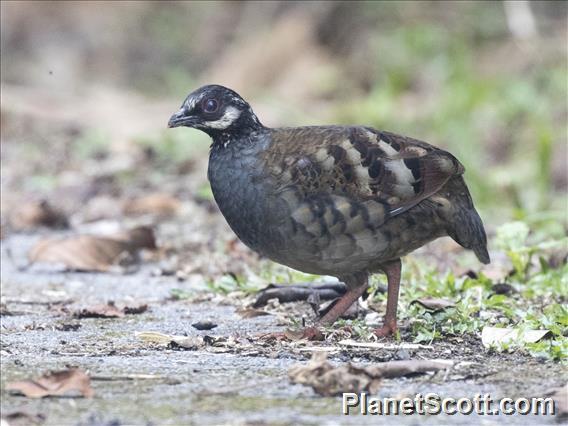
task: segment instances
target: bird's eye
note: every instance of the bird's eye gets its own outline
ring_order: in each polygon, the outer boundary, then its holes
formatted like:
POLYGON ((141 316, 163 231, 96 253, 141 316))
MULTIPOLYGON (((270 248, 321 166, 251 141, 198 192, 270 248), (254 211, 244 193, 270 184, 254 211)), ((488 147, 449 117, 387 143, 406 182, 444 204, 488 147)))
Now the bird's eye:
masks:
POLYGON ((206 99, 203 103, 203 110, 208 113, 212 113, 217 111, 219 105, 217 101, 218 100, 216 100, 212 98, 208 98, 210 99, 206 99))

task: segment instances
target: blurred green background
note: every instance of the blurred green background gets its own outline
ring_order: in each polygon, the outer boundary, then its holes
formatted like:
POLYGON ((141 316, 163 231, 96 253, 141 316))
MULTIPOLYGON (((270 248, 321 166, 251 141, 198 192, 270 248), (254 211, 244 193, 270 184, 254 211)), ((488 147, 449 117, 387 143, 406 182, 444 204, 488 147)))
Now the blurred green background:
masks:
POLYGON ((77 163, 106 151, 114 153, 124 141, 156 149, 166 169, 174 162, 206 155, 207 138, 197 132, 165 133, 167 119, 188 93, 206 82, 228 85, 252 103, 262 121, 268 126, 338 123, 364 124, 418 138, 449 149, 464 163, 473 196, 489 227, 517 218, 557 235, 565 235, 567 207, 567 2, 520 2, 286 2, 17 2, 2 2, 2 165, 18 164, 18 170, 3 170, 2 187, 14 193, 52 190, 66 182, 61 170, 77 170, 77 163), (66 132, 52 131, 62 121, 66 123, 66 132), (7 147, 5 141, 19 142, 7 147))

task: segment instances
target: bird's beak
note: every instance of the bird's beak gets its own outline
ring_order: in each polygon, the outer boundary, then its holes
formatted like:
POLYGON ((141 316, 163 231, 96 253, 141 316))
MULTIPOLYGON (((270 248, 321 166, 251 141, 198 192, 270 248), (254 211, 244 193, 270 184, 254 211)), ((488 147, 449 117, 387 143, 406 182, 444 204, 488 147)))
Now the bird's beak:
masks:
POLYGON ((193 127, 194 124, 196 124, 196 118, 190 115, 187 115, 186 111, 182 108, 171 116, 168 122, 168 128, 172 128, 182 126, 189 127, 193 127))

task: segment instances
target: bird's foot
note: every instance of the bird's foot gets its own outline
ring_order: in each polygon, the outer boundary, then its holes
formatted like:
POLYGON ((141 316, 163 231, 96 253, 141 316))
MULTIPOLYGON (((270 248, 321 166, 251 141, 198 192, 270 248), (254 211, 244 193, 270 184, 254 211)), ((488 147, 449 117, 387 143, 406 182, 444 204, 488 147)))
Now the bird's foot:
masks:
POLYGON ((381 338, 390 337, 396 333, 397 331, 397 326, 396 321, 387 321, 383 326, 374 330, 374 333, 376 336, 381 338))
POLYGON ((307 327, 303 330, 302 339, 302 340, 317 341, 322 341, 326 338, 325 337, 321 331, 317 327, 311 326, 313 327, 307 327))

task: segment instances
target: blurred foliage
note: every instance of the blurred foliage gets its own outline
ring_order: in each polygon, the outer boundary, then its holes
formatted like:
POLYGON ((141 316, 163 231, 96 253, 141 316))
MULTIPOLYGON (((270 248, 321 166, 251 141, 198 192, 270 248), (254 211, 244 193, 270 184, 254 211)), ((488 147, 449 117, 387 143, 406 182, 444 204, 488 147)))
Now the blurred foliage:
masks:
POLYGON ((391 129, 442 145, 454 153, 466 165, 467 179, 477 202, 492 213, 508 205, 512 208, 511 217, 532 221, 544 219, 538 214, 545 210, 555 210, 550 219, 565 220, 566 194, 555 191, 552 185, 552 161, 553 143, 559 150, 566 141, 565 104, 568 96, 565 61, 558 61, 548 67, 538 68, 513 76, 505 69, 490 76, 481 74, 475 65, 475 51, 469 47, 465 34, 452 34, 443 28, 431 26, 398 29, 388 37, 381 37, 377 45, 386 61, 382 63, 381 72, 368 95, 362 99, 340 105, 337 110, 337 119, 343 122, 369 123, 379 128, 391 129), (405 95, 410 93, 411 120, 398 106, 405 95), (435 92, 425 96, 415 95, 426 84, 435 88, 435 92))
MULTIPOLYGON (((331 122, 369 125, 428 141, 452 151, 467 166, 466 178, 483 216, 498 224, 513 219, 522 220, 532 228, 552 228, 557 235, 565 234, 567 198, 566 144, 567 89, 566 25, 568 4, 564 2, 531 2, 527 10, 534 23, 533 33, 517 34, 513 22, 518 4, 497 2, 379 2, 270 2, 128 2, 124 3, 52 2, 2 2, 2 83, 83 94, 87 87, 102 84, 142 92, 152 99, 167 96, 178 102, 199 84, 215 82, 230 85, 251 101, 263 121, 270 125, 295 125, 331 122)), ((178 162, 205 151, 188 152, 188 143, 171 131, 161 137, 143 137, 142 144, 155 150, 164 167, 168 161, 178 162)), ((96 155, 102 143, 96 129, 74 146, 84 155, 96 155)), ((205 141, 191 132, 191 140, 205 141)))

